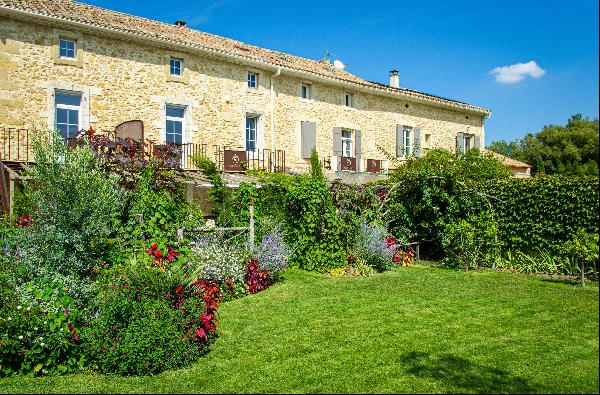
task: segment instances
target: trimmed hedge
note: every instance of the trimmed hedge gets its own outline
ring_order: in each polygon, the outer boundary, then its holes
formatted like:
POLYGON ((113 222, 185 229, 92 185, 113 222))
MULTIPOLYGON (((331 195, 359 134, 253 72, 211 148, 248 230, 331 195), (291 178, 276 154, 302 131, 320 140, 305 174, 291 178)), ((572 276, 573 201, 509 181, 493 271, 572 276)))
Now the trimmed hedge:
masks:
POLYGON ((558 250, 561 244, 571 239, 580 228, 590 233, 599 233, 599 177, 541 176, 527 179, 492 180, 480 183, 480 188, 501 201, 492 200, 495 216, 499 223, 500 238, 510 248, 526 250, 536 247, 558 250))

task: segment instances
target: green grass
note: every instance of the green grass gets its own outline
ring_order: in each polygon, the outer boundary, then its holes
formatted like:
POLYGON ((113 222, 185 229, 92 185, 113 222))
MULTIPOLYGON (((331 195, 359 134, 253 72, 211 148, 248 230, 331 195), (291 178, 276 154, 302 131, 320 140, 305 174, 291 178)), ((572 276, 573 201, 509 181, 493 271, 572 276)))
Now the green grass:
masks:
POLYGON ((577 283, 559 282, 537 277, 490 271, 461 272, 443 268, 403 268, 368 278, 335 277, 288 270, 283 281, 261 293, 223 304, 220 317, 221 335, 208 354, 188 369, 167 372, 153 377, 124 377, 87 374, 40 379, 16 378, 0 380, 0 392, 334 392, 469 392, 598 392, 598 346, 599 318, 597 286, 582 288, 577 283))

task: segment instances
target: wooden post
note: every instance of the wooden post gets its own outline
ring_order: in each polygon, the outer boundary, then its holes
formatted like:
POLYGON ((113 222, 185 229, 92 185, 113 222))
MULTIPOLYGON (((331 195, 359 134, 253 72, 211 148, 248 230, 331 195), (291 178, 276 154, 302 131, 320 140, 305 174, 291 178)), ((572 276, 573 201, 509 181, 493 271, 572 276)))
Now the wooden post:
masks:
POLYGON ((183 239, 184 230, 183 228, 179 228, 178 230, 177 228, 177 241, 178 243, 182 241, 183 239))
POLYGON ((249 213, 250 217, 249 222, 249 248, 252 253, 254 250, 254 200, 252 197, 251 202, 251 203, 249 207, 249 213))
POLYGON ((415 250, 416 254, 416 261, 419 261, 420 259, 420 244, 418 243, 417 242, 415 250))

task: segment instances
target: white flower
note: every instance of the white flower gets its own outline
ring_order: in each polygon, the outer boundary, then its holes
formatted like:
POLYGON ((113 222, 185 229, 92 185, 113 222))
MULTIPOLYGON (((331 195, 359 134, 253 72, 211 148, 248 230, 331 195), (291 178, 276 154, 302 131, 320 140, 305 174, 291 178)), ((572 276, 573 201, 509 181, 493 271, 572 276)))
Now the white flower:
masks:
POLYGON ((8 317, 8 321, 11 321, 12 319, 12 317, 8 317))
POLYGON ((29 307, 27 307, 27 311, 30 311, 31 308, 29 307))
POLYGON ((38 327, 34 327, 34 330, 37 331, 38 329, 38 327))
POLYGON ((44 321, 44 324, 47 324, 47 321, 44 321))
POLYGON ((40 345, 42 348, 45 344, 46 343, 41 343, 40 345))
POLYGON ((22 334, 21 336, 18 337, 19 340, 22 340, 23 338, 22 334))
POLYGON ((21 309, 22 306, 18 305, 20 306, 17 306, 17 309, 21 309))
POLYGON ((40 337, 39 340, 42 341, 43 339, 43 337, 40 337))

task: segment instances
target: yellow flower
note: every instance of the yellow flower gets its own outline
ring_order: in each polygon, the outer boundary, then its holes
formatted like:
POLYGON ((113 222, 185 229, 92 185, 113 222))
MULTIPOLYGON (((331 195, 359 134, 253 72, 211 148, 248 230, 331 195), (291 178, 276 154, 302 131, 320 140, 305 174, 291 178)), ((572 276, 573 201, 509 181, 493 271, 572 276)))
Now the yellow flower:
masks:
POLYGON ((148 269, 150 269, 150 266, 148 265, 145 267, 148 269))

